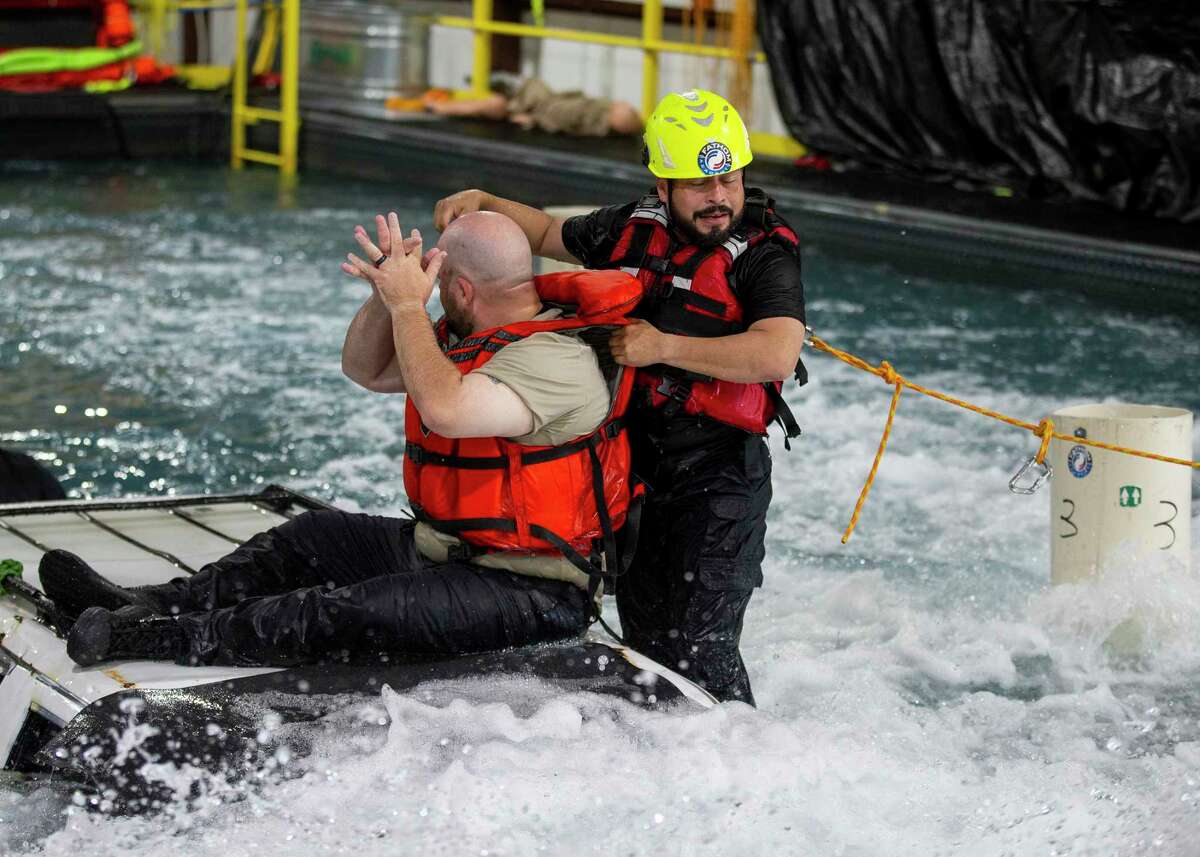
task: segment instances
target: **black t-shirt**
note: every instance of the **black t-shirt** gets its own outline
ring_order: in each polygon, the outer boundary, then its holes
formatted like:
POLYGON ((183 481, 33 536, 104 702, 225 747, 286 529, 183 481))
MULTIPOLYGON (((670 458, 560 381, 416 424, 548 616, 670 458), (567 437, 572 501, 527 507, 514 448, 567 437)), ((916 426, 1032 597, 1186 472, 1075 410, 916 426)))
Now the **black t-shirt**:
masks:
MULTIPOLYGON (((786 317, 805 322, 804 294, 799 253, 796 249, 779 241, 767 240, 749 249, 736 260, 732 272, 732 286, 742 307, 744 323, 748 326, 763 318, 786 317)), ((563 224, 562 235, 565 248, 587 268, 598 268, 608 263, 627 221, 637 206, 637 201, 628 204, 601 208, 588 214, 570 218, 563 224)))

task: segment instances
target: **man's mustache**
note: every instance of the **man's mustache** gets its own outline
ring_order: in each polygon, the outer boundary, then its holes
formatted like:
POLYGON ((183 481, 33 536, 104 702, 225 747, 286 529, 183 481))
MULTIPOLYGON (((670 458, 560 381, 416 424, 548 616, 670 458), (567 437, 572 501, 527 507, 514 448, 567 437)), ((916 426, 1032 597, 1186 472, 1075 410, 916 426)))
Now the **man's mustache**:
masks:
POLYGON ((699 211, 693 215, 694 219, 698 219, 723 214, 732 218, 734 212, 729 207, 721 206, 715 206, 699 211))

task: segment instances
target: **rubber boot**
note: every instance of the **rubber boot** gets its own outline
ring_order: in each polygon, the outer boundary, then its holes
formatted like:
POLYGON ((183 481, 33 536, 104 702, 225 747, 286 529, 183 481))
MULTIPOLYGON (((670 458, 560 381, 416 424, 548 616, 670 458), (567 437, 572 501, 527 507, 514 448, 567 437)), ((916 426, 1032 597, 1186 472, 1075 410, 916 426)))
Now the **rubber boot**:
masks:
POLYGON ((111 611, 101 607, 90 607, 81 614, 73 626, 67 638, 67 653, 78 665, 89 666, 102 661, 120 659, 155 660, 179 660, 186 649, 186 635, 174 617, 157 615, 139 604, 111 611))
POLYGON ((151 586, 128 588, 112 583, 97 572, 78 556, 65 550, 55 549, 44 554, 39 565, 39 575, 43 591, 55 604, 66 619, 74 621, 89 607, 102 607, 111 612, 135 604, 158 614, 167 615, 180 612, 181 605, 185 600, 178 587, 170 583, 151 586))

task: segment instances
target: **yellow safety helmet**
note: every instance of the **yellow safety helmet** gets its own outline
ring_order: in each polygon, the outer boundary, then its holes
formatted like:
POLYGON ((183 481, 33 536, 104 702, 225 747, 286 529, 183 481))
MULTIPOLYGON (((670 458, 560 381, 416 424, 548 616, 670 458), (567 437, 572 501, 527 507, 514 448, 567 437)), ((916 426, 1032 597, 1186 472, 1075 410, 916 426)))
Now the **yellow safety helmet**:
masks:
POLYGON ((656 177, 667 179, 685 179, 702 178, 745 168, 753 159, 748 131, 741 117, 727 100, 713 92, 699 89, 669 94, 663 98, 647 121, 644 134, 643 162, 656 177))

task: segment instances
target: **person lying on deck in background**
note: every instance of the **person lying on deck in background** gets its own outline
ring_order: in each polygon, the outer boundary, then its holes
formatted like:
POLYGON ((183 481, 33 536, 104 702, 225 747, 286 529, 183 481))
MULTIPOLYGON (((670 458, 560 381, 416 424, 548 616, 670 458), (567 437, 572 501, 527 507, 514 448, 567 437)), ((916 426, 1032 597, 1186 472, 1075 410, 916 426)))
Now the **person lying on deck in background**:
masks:
POLYGON ((506 120, 525 129, 535 128, 550 133, 560 133, 573 136, 624 136, 641 133, 643 126, 641 115, 635 107, 627 102, 598 97, 589 97, 578 91, 556 93, 537 77, 522 81, 497 80, 498 75, 493 77, 492 86, 496 91, 481 99, 455 99, 442 97, 442 91, 429 92, 424 99, 425 110, 441 116, 506 120))
POLYGON ((355 383, 380 394, 406 394, 404 482, 416 521, 329 510, 308 512, 256 536, 192 576, 134 589, 115 586, 75 555, 56 549, 45 554, 39 569, 43 589, 74 622, 68 635, 69 657, 83 665, 120 658, 169 659, 181 664, 293 664, 390 652, 445 654, 485 651, 577 636, 594 618, 600 568, 612 566, 616 537, 629 503, 629 448, 621 417, 632 386, 632 374, 603 373, 596 351, 581 339, 598 324, 610 331, 640 298, 641 285, 624 273, 573 272, 533 278, 530 248, 520 228, 503 214, 479 213, 459 219, 423 257, 419 233, 404 241, 396 214, 377 218, 378 246, 358 227, 355 236, 370 262, 351 254, 343 270, 370 283, 372 292, 350 323, 343 349, 343 370, 355 383), (424 308, 437 282, 445 316, 433 324, 424 308), (577 308, 573 317, 542 302, 544 298, 577 308))

